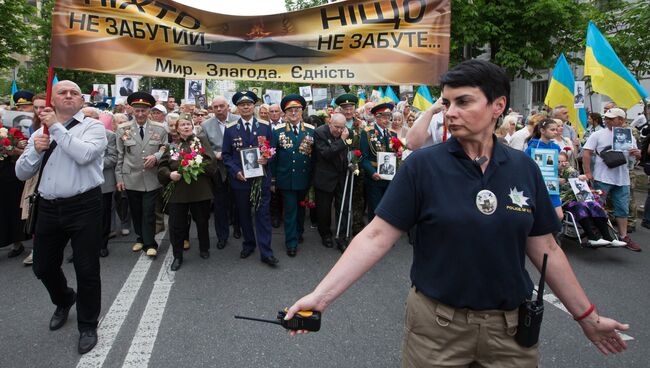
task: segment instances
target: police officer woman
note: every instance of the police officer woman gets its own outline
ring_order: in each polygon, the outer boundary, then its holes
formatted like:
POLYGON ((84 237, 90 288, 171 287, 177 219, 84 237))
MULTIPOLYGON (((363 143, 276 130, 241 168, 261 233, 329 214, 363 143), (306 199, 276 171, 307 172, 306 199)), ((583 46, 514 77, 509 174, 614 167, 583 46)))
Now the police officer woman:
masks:
POLYGON ((353 241, 334 267, 313 292, 299 300, 289 309, 286 318, 290 319, 299 310, 324 310, 339 296, 387 253, 403 233, 417 224, 417 230, 411 274, 412 288, 407 299, 403 353, 403 367, 445 366, 534 367, 538 365, 537 345, 527 348, 518 345, 513 335, 518 326, 518 309, 533 292, 533 284, 525 267, 525 254, 540 269, 544 253, 548 254, 547 283, 579 323, 585 334, 603 353, 623 351, 627 346, 615 330, 628 330, 628 326, 599 315, 579 284, 562 250, 555 242, 552 234, 559 226, 539 169, 529 157, 498 142, 493 135, 496 121, 508 107, 509 79, 504 70, 486 61, 470 60, 460 64, 441 77, 443 103, 447 106, 446 120, 453 137, 441 144, 415 151, 404 161, 376 210, 376 217, 353 241))

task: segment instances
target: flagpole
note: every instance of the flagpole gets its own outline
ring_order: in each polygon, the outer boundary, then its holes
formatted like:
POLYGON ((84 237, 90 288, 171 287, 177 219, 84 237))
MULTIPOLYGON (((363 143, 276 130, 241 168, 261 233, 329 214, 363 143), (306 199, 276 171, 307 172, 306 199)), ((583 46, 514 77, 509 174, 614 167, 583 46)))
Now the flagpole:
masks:
MULTIPOLYGON (((54 76, 54 70, 50 65, 48 68, 48 77, 46 91, 46 105, 47 107, 51 107, 52 88, 52 84, 54 76)), ((43 124, 43 134, 49 134, 49 133, 47 125, 43 124)))

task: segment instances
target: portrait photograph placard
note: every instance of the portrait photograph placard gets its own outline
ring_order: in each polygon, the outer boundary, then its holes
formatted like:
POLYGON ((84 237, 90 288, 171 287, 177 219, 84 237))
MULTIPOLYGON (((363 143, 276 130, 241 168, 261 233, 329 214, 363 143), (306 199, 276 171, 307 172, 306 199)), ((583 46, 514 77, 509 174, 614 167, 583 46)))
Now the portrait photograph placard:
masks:
POLYGON ((548 190, 550 194, 559 194, 558 158, 558 150, 550 149, 535 148, 531 150, 531 156, 535 162, 539 167, 548 190))
POLYGON ((242 167, 243 174, 246 179, 264 176, 263 166, 256 161, 261 157, 259 147, 250 147, 252 148, 241 149, 240 152, 242 167))
POLYGON ((396 153, 392 152, 377 152, 377 172, 382 180, 391 180, 394 178, 397 168, 397 158, 396 153))
MULTIPOLYGON (((192 104, 196 104, 201 97, 205 95, 205 80, 185 79, 185 98, 186 102, 192 104)), ((205 97, 202 98, 205 99, 205 97)))
POLYGON ((585 104, 585 82, 583 81, 576 81, 574 84, 574 107, 577 108, 584 108, 585 104))
POLYGON ((633 148, 632 132, 631 128, 617 127, 612 128, 613 134, 612 150, 617 151, 628 151, 633 148))
POLYGON ((103 101, 105 97, 109 97, 109 89, 108 84, 93 84, 93 101, 96 102, 103 101))
POLYGON ((127 97, 131 94, 139 90, 139 84, 140 76, 128 75, 116 75, 116 89, 118 89, 117 96, 122 97, 127 97))
POLYGON ((299 92, 301 96, 306 100, 304 101, 312 101, 312 90, 311 86, 300 86, 299 88, 299 92))
POLYGON ((571 188, 576 197, 577 201, 581 202, 585 202, 594 201, 594 196, 587 182, 578 178, 569 178, 568 180, 571 186, 571 188))
POLYGON ((26 137, 30 137, 29 128, 31 127, 34 114, 30 112, 12 111, 4 111, 2 115, 2 123, 5 128, 19 128, 26 137))
POLYGON ((162 101, 164 102, 168 101, 169 91, 170 90, 160 89, 152 89, 151 93, 154 98, 158 103, 158 101, 162 101))

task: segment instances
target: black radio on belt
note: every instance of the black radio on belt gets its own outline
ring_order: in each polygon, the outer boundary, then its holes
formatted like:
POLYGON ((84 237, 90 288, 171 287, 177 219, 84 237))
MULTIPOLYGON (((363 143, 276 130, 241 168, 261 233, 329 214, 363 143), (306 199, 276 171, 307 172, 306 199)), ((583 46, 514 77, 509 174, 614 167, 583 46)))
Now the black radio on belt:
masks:
POLYGON ((519 309, 518 325, 517 332, 515 336, 516 341, 520 346, 528 348, 533 346, 538 342, 544 309, 543 299, 545 280, 545 273, 547 262, 547 254, 544 254, 539 285, 537 295, 537 300, 528 300, 521 305, 519 309))

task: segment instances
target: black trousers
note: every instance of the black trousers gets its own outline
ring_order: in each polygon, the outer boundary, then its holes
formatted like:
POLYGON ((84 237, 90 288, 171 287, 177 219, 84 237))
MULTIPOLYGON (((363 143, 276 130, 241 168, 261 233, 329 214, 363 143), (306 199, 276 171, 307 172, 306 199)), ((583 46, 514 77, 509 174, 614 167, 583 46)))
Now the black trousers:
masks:
POLYGON ((127 195, 132 216, 134 229, 137 235, 137 242, 144 244, 144 250, 151 248, 157 249, 158 245, 155 240, 155 230, 156 218, 155 211, 156 203, 161 189, 147 192, 127 190, 127 195))
POLYGON ((102 225, 103 229, 102 234, 103 239, 102 246, 103 250, 107 248, 111 226, 112 210, 112 203, 113 192, 107 193, 102 193, 102 225))
POLYGON ((235 230, 240 228, 237 210, 236 211, 235 201, 229 183, 230 179, 222 180, 221 174, 218 170, 213 179, 213 211, 215 218, 214 222, 215 230, 218 240, 227 241, 230 233, 229 228, 229 222, 231 221, 235 230))
MULTIPOLYGON (((341 216, 340 211, 343 193, 343 186, 339 182, 333 192, 328 192, 317 189, 315 189, 315 198, 318 226, 318 231, 322 239, 328 238, 332 236, 331 222, 332 216, 332 204, 334 204, 335 214, 336 214, 335 219, 336 220, 335 229, 338 224, 338 218, 341 216)), ((340 236, 345 237, 347 221, 347 207, 343 210, 343 215, 341 222, 340 236)))
POLYGON ((70 241, 73 251, 73 259, 77 282, 77 298, 76 305, 79 332, 97 328, 101 305, 101 288, 99 250, 102 243, 102 194, 99 187, 69 199, 49 201, 41 198, 39 202, 37 222, 35 232, 33 254, 33 270, 37 278, 41 280, 48 292, 53 303, 58 306, 67 306, 73 302, 73 289, 68 287, 66 278, 61 268, 66 244, 70 241))
POLYGON ((168 203, 169 213, 169 221, 170 241, 172 245, 174 258, 178 258, 182 259, 183 255, 183 241, 187 240, 188 230, 188 212, 191 213, 192 218, 196 224, 200 251, 208 251, 210 247, 209 234, 209 219, 211 210, 210 200, 186 203, 168 203))

